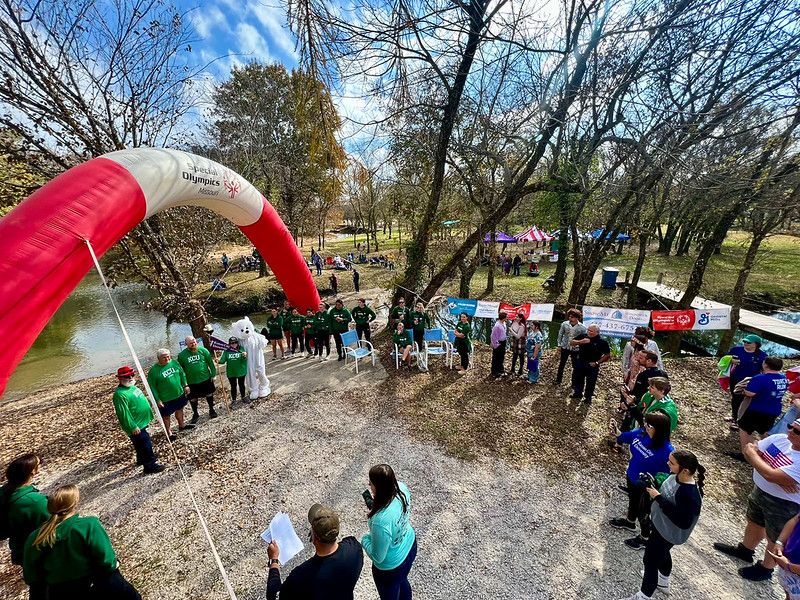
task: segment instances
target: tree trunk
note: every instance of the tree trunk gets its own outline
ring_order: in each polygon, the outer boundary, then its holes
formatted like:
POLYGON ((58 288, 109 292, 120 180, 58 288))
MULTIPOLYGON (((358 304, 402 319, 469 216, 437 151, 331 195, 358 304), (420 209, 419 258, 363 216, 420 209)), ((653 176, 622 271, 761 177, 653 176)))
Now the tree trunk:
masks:
POLYGON ((663 237, 659 242, 659 246, 657 252, 668 256, 671 252, 673 245, 679 229, 675 221, 671 217, 668 223, 666 232, 663 237))
POLYGON ((741 268, 738 274, 737 280, 733 290, 731 301, 732 306, 730 315, 731 325, 730 329, 723 332, 717 351, 717 356, 723 356, 731 346, 732 341, 739 322, 740 312, 747 280, 754 264, 759 248, 766 236, 767 235, 762 234, 758 235, 754 235, 749 246, 741 268))
POLYGON ((638 295, 638 291, 637 286, 640 278, 647 252, 650 235, 649 231, 641 231, 640 234, 638 255, 636 264, 634 270, 632 280, 628 289, 626 303, 627 308, 635 308, 637 303, 638 295))
POLYGON ((461 273, 459 283, 459 298, 470 298, 470 288, 471 280, 475 273, 480 262, 480 259, 477 253, 470 261, 464 260, 459 267, 460 273, 461 273))
POLYGON ((570 222, 569 197, 565 192, 558 195, 560 231, 559 229, 559 244, 558 259, 554 275, 554 282, 551 289, 558 294, 562 293, 565 287, 567 271, 567 264, 569 248, 569 228, 570 222))
POLYGON ((483 296, 487 296, 494 291, 494 284, 496 260, 496 249, 495 234, 493 231, 491 234, 489 246, 489 260, 487 276, 487 284, 483 296))

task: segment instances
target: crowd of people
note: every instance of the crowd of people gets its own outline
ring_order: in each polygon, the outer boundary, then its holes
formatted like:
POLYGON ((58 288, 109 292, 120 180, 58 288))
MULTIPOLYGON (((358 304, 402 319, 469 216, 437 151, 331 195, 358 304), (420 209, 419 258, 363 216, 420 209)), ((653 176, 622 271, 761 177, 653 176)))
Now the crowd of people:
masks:
MULTIPOLYGON (((620 489, 627 497, 623 515, 610 520, 608 526, 631 533, 623 546, 644 552, 641 588, 626 600, 649 600, 657 590, 667 590, 672 569, 671 548, 687 541, 701 515, 705 470, 691 450, 675 447, 670 439, 681 423, 679 405, 671 395, 672 386, 652 330, 640 326, 623 347, 617 415, 609 422, 609 445, 621 452, 625 447, 630 456, 620 489)), ((761 351, 762 339, 752 334, 730 350, 731 429, 738 431, 741 457, 753 467, 754 486, 746 502, 747 527, 738 543, 715 542, 716 551, 751 564, 738 569, 741 577, 756 581, 770 580, 776 570, 790 600, 800 600, 800 491, 800 393, 790 394, 794 404, 785 412, 783 402, 789 388, 781 360, 761 351), (754 563, 756 547, 766 538, 767 546, 763 559, 754 563)), ((138 598, 137 592, 119 573, 116 557, 99 520, 77 515, 79 495, 76 486, 62 487, 47 498, 32 486, 41 462, 35 455, 24 455, 7 466, 5 486, 0 491, 0 533, 9 538, 13 562, 21 565, 33 598, 59 598, 80 589, 105 590, 102 598, 138 598), (91 534, 93 546, 72 543, 91 534)), ((308 598, 325 589, 331 598, 350 598, 363 566, 362 548, 372 560, 374 581, 381 598, 411 598, 408 574, 416 554, 416 538, 409 522, 411 495, 386 464, 369 470, 370 490, 363 495, 369 507, 369 533, 359 542, 352 537, 338 541, 338 516, 332 509, 316 504, 308 513, 315 556, 296 568, 282 583, 279 567, 280 548, 273 542, 269 548, 268 598, 308 598)), ((611 356, 611 348, 595 324, 584 325, 580 311, 572 308, 559 328, 556 342, 558 359, 554 375, 541 374, 540 364, 546 345, 540 322, 501 312, 491 330, 491 378, 498 381, 520 378, 534 385, 546 378, 561 386, 569 365, 571 398, 591 404, 600 372, 611 356)), ((371 341, 371 326, 377 315, 362 297, 350 310, 337 298, 331 308, 323 303, 303 315, 287 302, 271 309, 261 333, 270 341, 273 361, 298 357, 328 361, 332 335, 340 362, 345 358, 342 335, 354 327, 359 340, 371 341)), ((175 360, 167 347, 157 350, 157 362, 147 371, 147 381, 171 442, 200 421, 200 400, 206 400, 208 419, 216 419, 215 400, 217 365, 214 355, 190 336, 175 360), (187 405, 193 410, 190 419, 183 415, 187 405)), ((121 366, 112 400, 120 427, 133 444, 137 464, 148 474, 162 472, 147 429, 155 418, 149 401, 137 384, 134 370, 121 366)), ((412 350, 421 348, 432 321, 422 301, 409 308, 402 296, 389 313, 389 326, 400 364, 410 367, 412 350)), ((233 336, 217 360, 225 366, 232 400, 246 401, 247 354, 233 336)), ((471 367, 473 327, 469 314, 461 313, 453 330, 454 350, 459 356, 458 373, 463 374, 471 367)))

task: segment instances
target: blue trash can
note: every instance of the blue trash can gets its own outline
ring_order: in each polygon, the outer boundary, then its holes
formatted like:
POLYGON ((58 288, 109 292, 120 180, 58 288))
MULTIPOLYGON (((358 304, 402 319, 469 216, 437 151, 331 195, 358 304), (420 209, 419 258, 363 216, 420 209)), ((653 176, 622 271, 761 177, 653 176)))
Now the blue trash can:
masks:
POLYGON ((604 267, 602 270, 601 288, 606 289, 616 289, 617 283, 617 278, 619 273, 619 269, 611 267, 604 267))

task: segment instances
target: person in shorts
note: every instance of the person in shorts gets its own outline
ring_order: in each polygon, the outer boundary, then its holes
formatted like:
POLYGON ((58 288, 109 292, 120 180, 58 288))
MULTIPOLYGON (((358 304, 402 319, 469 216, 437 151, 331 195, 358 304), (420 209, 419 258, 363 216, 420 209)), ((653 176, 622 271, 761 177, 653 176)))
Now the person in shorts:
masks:
POLYGON ((189 400, 193 413, 191 423, 195 424, 199 420, 198 399, 205 397, 209 408, 209 419, 218 417, 214 407, 214 398, 215 386, 214 381, 217 371, 211 351, 199 346, 197 340, 192 336, 186 336, 185 341, 186 348, 178 354, 177 359, 183 369, 190 389, 189 400))
POLYGON ((150 368, 147 375, 147 379, 166 429, 169 434, 170 441, 175 441, 177 437, 170 428, 170 417, 174 414, 178 424, 179 431, 183 431, 194 427, 194 425, 184 423, 183 409, 188 402, 187 395, 190 391, 183 369, 176 360, 172 360, 170 351, 164 347, 157 351, 157 363, 150 368))
POLYGON ((744 449, 744 457, 754 468, 753 477, 755 485, 748 498, 746 515, 747 522, 742 541, 735 546, 722 543, 713 543, 716 550, 749 563, 753 561, 756 548, 765 537, 768 543, 763 560, 738 570, 741 577, 753 581, 771 580, 776 563, 773 555, 777 552, 776 543, 786 523, 800 512, 800 418, 790 423, 787 433, 777 433, 754 443, 748 443, 744 449))
POLYGON ((782 359, 770 355, 763 362, 761 373, 751 378, 743 392, 745 399, 742 405, 743 410, 738 419, 740 443, 742 450, 747 443, 755 441, 754 432, 763 435, 770 431, 783 410, 782 402, 788 387, 788 381, 781 371, 783 367, 782 359))

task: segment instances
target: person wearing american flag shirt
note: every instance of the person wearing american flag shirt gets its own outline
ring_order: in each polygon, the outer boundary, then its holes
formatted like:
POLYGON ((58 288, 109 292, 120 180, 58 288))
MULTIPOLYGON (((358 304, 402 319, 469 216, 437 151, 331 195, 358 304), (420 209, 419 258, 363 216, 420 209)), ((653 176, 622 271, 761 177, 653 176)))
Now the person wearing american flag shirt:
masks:
POLYGON ((748 497, 747 514, 747 523, 742 541, 736 546, 720 543, 713 543, 716 550, 749 563, 753 561, 756 548, 765 537, 768 542, 763 560, 739 569, 740 576, 751 581, 766 581, 771 580, 776 562, 774 557, 778 553, 777 542, 786 523, 800 512, 800 418, 789 424, 787 433, 776 433, 755 443, 748 443, 743 449, 745 458, 753 467, 754 488, 748 497))

